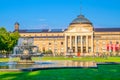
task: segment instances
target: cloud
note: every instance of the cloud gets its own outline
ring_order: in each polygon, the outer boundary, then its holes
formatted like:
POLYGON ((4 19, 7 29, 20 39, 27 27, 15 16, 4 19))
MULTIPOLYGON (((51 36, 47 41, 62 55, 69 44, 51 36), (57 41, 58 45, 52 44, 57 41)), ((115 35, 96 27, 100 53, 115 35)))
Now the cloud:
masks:
POLYGON ((42 18, 40 18, 39 21, 46 21, 46 19, 42 18))
POLYGON ((41 28, 44 29, 49 29, 50 26, 46 24, 42 24, 38 26, 41 28))

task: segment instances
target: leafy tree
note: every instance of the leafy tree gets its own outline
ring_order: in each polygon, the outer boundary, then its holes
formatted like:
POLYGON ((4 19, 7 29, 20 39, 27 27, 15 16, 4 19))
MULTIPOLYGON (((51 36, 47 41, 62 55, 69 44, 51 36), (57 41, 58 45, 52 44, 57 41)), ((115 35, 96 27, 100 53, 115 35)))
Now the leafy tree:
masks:
POLYGON ((17 44, 19 37, 19 33, 17 32, 12 32, 14 33, 9 33, 10 40, 9 38, 8 43, 9 47, 8 45, 8 51, 14 50, 13 49, 13 47, 17 44), (10 43, 10 44, 9 45, 9 43, 10 43))
POLYGON ((4 50, 5 52, 5 46, 6 46, 4 38, 5 38, 7 32, 5 28, 1 27, 0 30, 0 51, 2 54, 4 50))
POLYGON ((17 44, 19 37, 19 33, 17 32, 7 32, 5 28, 1 27, 3 28, 0 28, 0 51, 1 53, 5 52, 9 54, 13 49, 16 44, 17 44))

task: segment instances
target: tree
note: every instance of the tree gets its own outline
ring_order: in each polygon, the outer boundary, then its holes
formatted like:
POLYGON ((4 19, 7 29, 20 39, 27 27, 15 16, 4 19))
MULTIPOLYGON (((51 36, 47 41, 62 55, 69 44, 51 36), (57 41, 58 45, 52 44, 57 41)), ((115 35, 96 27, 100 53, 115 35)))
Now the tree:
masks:
POLYGON ((13 47, 17 44, 19 37, 20 37, 18 32, 12 32, 14 33, 9 33, 10 40, 9 38, 8 43, 8 51, 14 50, 13 49, 13 47))
POLYGON ((7 32, 5 28, 1 27, 0 30, 0 51, 2 54, 4 50, 5 52, 5 46, 6 46, 4 38, 5 37, 7 32))
POLYGON ((7 32, 5 28, 1 27, 3 28, 0 28, 0 51, 1 53, 5 52, 9 54, 13 49, 16 44, 17 44, 19 37, 19 33, 17 32, 7 32))

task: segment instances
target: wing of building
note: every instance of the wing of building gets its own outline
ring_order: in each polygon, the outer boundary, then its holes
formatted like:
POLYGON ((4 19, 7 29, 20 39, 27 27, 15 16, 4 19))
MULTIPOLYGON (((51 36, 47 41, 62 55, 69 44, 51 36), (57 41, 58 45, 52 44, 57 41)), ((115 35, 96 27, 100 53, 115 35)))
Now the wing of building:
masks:
POLYGON ((72 21, 67 29, 24 29, 19 29, 19 23, 16 23, 15 26, 15 31, 19 31, 21 37, 19 38, 31 38, 33 40, 33 44, 36 46, 38 46, 40 51, 43 52, 43 51, 52 50, 52 52, 58 55, 63 54, 63 55, 67 55, 67 54, 71 53, 75 55, 94 55, 96 53, 106 53, 113 52, 115 54, 119 51, 120 47, 120 28, 94 28, 91 22, 86 18, 82 15, 79 15, 77 18, 72 21))

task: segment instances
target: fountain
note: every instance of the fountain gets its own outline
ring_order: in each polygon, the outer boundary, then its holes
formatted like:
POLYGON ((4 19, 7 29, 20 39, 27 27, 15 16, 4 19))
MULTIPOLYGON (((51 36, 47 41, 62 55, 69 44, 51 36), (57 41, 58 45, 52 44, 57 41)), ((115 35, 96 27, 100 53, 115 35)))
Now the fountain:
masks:
POLYGON ((30 55, 28 50, 24 50, 23 54, 20 56, 20 61, 16 62, 19 64, 33 64, 34 62, 33 60, 32 62, 31 56, 32 55, 30 55))
POLYGON ((14 55, 19 55, 20 59, 21 60, 16 63, 21 64, 33 64, 34 62, 34 60, 33 62, 31 57, 33 56, 31 55, 37 53, 38 49, 37 51, 37 46, 34 46, 33 43, 33 38, 20 38, 18 42, 18 45, 14 47, 14 51, 13 55, 16 56, 14 55))

